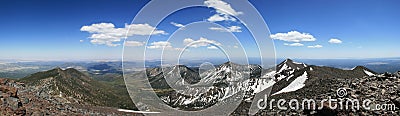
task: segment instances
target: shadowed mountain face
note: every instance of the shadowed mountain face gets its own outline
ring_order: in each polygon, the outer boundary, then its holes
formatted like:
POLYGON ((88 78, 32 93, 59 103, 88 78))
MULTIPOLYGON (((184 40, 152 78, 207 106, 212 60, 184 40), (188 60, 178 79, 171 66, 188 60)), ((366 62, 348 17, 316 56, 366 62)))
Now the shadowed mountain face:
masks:
POLYGON ((368 76, 367 72, 374 74, 376 73, 362 66, 358 66, 351 70, 345 70, 329 67, 323 67, 311 65, 311 66, 301 63, 297 63, 289 59, 288 59, 280 63, 277 67, 277 72, 275 75, 275 81, 277 82, 272 89, 272 93, 277 92, 287 86, 294 81, 299 77, 307 77, 302 82, 303 85, 299 85, 298 89, 299 88, 308 88, 306 90, 312 90, 315 92, 306 93, 311 96, 323 93, 332 89, 331 87, 337 84, 336 81, 339 80, 354 78, 360 78, 364 76, 368 76))

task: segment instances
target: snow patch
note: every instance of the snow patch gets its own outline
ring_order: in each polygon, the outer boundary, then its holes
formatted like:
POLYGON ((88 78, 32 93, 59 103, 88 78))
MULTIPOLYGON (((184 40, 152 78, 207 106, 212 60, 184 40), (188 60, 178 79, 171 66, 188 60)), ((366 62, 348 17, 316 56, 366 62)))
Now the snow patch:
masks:
POLYGON ((302 64, 304 63, 295 62, 293 61, 294 64, 302 64))
POLYGON ((284 70, 286 70, 290 68, 291 67, 289 67, 285 64, 283 64, 283 65, 279 71, 277 72, 279 73, 283 71, 284 70))
POLYGON ((375 74, 366 70, 364 70, 364 73, 368 75, 368 76, 372 76, 375 75, 375 74))
POLYGON ((161 113, 159 112, 152 112, 142 111, 138 111, 123 109, 118 109, 118 111, 123 112, 135 113, 139 113, 148 114, 161 113))
POLYGON ((267 81, 266 79, 261 79, 257 81, 257 84, 256 84, 252 87, 254 91, 254 93, 258 93, 261 92, 266 89, 274 85, 276 82, 272 80, 267 81))
POLYGON ((307 76, 307 72, 304 72, 303 75, 302 75, 298 77, 291 83, 286 87, 279 91, 273 94, 272 95, 272 96, 275 95, 279 94, 284 93, 295 91, 296 91, 304 87, 305 86, 305 82, 308 78, 307 76))

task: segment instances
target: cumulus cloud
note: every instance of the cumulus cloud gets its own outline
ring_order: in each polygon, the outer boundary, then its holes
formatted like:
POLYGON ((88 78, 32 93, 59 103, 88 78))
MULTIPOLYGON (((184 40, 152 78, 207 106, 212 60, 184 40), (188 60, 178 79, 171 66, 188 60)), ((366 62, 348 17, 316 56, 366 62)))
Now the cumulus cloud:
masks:
POLYGON ((208 29, 222 32, 242 32, 241 29, 241 27, 239 26, 231 26, 227 28, 226 29, 221 27, 211 27, 208 29))
POLYGON ((324 46, 320 45, 316 45, 312 46, 306 46, 309 48, 322 48, 324 46))
POLYGON ((216 12, 222 14, 227 14, 235 16, 242 14, 244 13, 240 12, 239 12, 233 9, 230 4, 227 3, 221 0, 206 0, 205 2, 204 0, 204 4, 208 7, 211 7, 217 10, 216 11, 216 12))
POLYGON ((236 21, 236 19, 231 16, 227 15, 215 14, 214 15, 208 18, 207 21, 211 22, 226 21, 236 21))
POLYGON ((207 5, 205 6, 210 7, 216 9, 217 14, 214 15, 208 18, 207 20, 211 22, 224 21, 236 21, 236 19, 231 16, 237 16, 241 14, 243 14, 243 12, 236 11, 236 10, 231 7, 231 5, 221 0, 206 0, 205 2, 204 0, 204 5, 207 5))
POLYGON ((171 24, 179 28, 183 28, 185 26, 183 24, 175 23, 176 22, 171 22, 171 24))
POLYGON ((147 46, 147 48, 152 49, 160 49, 165 48, 163 49, 168 48, 166 49, 171 48, 173 48, 170 42, 164 41, 156 41, 158 42, 154 42, 149 45, 151 46, 147 46))
POLYGON ((334 44, 338 44, 342 43, 342 41, 338 39, 333 38, 331 39, 327 42, 334 44))
POLYGON ((314 37, 314 36, 308 33, 301 33, 297 31, 292 31, 285 33, 280 33, 272 34, 269 36, 273 39, 274 39, 290 42, 295 42, 310 41, 314 41, 317 39, 315 38, 314 37))
POLYGON ((304 44, 298 43, 294 43, 288 44, 290 43, 284 43, 284 45, 289 46, 304 46, 304 44))
POLYGON ((211 46, 207 47, 207 49, 218 49, 218 48, 214 46, 211 46))
POLYGON ((80 42, 84 42, 84 40, 79 40, 80 42))
POLYGON ((213 40, 210 40, 206 38, 201 37, 199 40, 194 40, 190 38, 187 38, 183 40, 183 44, 186 46, 191 45, 188 47, 195 47, 193 48, 203 47, 210 46, 210 44, 215 44, 213 45, 221 46, 222 44, 213 40))
POLYGON ((119 42, 126 36, 128 37, 136 35, 150 35, 167 34, 165 31, 156 29, 156 28, 151 26, 148 24, 134 24, 128 25, 126 24, 124 28, 116 28, 114 24, 110 23, 97 23, 99 24, 94 24, 87 26, 82 26, 80 30, 86 32, 88 32, 92 35, 88 38, 92 39, 89 41, 93 44, 103 45, 112 46, 117 46, 121 45, 117 42, 119 42))
POLYGON ((134 41, 126 41, 124 45, 127 46, 135 47, 138 46, 143 46, 144 44, 144 42, 134 41))

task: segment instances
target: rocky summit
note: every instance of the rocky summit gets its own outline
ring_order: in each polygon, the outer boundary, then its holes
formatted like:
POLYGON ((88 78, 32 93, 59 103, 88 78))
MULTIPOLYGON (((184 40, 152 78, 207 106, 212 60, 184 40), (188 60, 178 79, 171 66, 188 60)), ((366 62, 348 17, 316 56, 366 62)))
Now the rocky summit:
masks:
POLYGON ((47 71, 36 73, 19 80, 15 80, 0 78, 0 115, 132 115, 132 113, 126 113, 117 111, 118 108, 132 104, 129 100, 123 101, 124 97, 130 97, 121 93, 122 98, 114 92, 107 89, 112 89, 88 77, 75 69, 69 69, 63 70, 59 68, 47 71))

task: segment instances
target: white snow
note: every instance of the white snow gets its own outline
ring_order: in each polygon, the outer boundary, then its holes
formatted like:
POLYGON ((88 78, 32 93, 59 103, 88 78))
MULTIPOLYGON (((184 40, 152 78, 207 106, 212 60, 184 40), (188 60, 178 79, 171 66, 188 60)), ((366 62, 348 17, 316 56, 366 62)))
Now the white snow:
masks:
POLYGON ((142 111, 138 111, 123 109, 118 109, 118 111, 123 112, 135 113, 139 113, 148 114, 161 113, 159 112, 152 112, 142 111))
POLYGON ((314 68, 310 67, 310 71, 313 71, 313 69, 314 68))
POLYGON ((293 61, 294 64, 302 64, 304 63, 295 62, 293 61))
POLYGON ((225 71, 226 72, 230 72, 231 71, 230 68, 226 68, 225 71))
POLYGON ((364 70, 364 73, 368 75, 368 76, 372 76, 376 74, 373 74, 373 73, 366 70, 364 70))
POLYGON ((258 87, 253 87, 254 89, 254 93, 258 93, 272 86, 276 83, 275 81, 271 79, 271 80, 264 79, 260 79, 260 81, 259 79, 255 85, 256 86, 258 87))
POLYGON ((269 72, 266 74, 261 77, 263 78, 273 78, 276 73, 276 71, 273 71, 269 72))
POLYGON ((284 70, 286 70, 290 68, 290 67, 285 64, 283 64, 283 65, 279 71, 277 72, 279 73, 283 71, 284 70))
POLYGON ((182 103, 185 105, 187 105, 192 103, 196 100, 199 99, 199 96, 191 99, 190 98, 188 99, 184 99, 186 100, 182 103))
POLYGON ((290 79, 291 78, 295 75, 289 75, 291 76, 287 77, 286 81, 289 81, 290 79))
POLYGON ((307 76, 307 72, 304 72, 304 74, 298 77, 291 83, 286 87, 279 91, 273 94, 272 95, 272 96, 275 95, 279 94, 284 93, 295 91, 296 91, 304 87, 305 86, 305 82, 308 78, 307 76))

